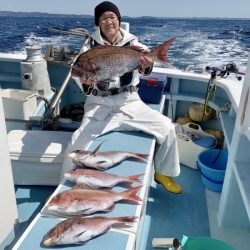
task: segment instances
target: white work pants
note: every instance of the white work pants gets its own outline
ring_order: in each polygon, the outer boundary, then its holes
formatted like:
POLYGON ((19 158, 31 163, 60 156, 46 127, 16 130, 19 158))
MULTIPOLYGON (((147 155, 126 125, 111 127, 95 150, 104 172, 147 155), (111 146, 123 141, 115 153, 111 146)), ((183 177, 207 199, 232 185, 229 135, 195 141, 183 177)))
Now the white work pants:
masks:
POLYGON ((142 102, 137 92, 130 93, 126 92, 118 95, 103 97, 89 96, 85 104, 85 114, 81 125, 78 130, 75 131, 65 153, 65 157, 62 170, 62 174, 73 167, 72 160, 67 158, 67 154, 71 151, 78 149, 86 149, 91 142, 98 136, 111 131, 142 131, 148 134, 155 136, 157 143, 154 159, 155 171, 163 175, 170 176, 178 176, 180 172, 179 156, 177 146, 175 129, 174 125, 169 118, 152 109, 142 102))

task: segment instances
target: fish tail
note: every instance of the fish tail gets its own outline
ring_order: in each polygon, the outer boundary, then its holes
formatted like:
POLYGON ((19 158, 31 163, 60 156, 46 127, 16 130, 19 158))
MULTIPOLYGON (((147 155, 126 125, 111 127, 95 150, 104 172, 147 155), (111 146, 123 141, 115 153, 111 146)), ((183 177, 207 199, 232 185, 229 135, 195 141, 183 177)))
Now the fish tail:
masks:
POLYGON ((127 179, 128 181, 133 182, 141 182, 139 178, 145 174, 137 174, 139 175, 128 176, 127 179))
POLYGON ((126 200, 133 201, 137 203, 141 202, 143 200, 138 196, 136 194, 138 191, 139 190, 141 189, 142 185, 140 186, 134 187, 130 189, 123 192, 122 195, 123 199, 126 200))
POLYGON ((166 55, 167 55, 168 50, 172 43, 175 39, 175 37, 172 38, 162 44, 158 47, 153 50, 153 51, 149 53, 155 60, 164 64, 167 64, 169 61, 166 55))

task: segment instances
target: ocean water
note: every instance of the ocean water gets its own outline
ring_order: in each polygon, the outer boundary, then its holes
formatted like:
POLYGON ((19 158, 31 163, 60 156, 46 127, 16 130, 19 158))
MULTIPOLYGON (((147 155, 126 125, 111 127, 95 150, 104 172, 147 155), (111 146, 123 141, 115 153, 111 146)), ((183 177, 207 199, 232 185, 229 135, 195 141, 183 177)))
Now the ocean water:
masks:
MULTIPOLYGON (((140 41, 146 44, 152 49, 166 40, 174 36, 176 40, 169 50, 168 55, 171 64, 175 67, 182 69, 187 67, 203 69, 207 66, 222 66, 232 62, 236 63, 237 67, 244 70, 247 64, 248 56, 250 49, 250 20, 210 19, 181 19, 135 18, 124 18, 123 21, 130 23, 130 31, 139 37, 140 41)), ((51 44, 55 46, 64 45, 73 50, 79 50, 84 42, 84 38, 70 35, 65 36, 61 34, 47 31, 50 28, 55 28, 65 30, 82 27, 87 29, 91 33, 95 28, 92 18, 49 17, 0 17, 0 30, 1 34, 0 39, 0 52, 25 53, 25 42, 28 39, 33 39, 44 48, 47 44, 51 44)))

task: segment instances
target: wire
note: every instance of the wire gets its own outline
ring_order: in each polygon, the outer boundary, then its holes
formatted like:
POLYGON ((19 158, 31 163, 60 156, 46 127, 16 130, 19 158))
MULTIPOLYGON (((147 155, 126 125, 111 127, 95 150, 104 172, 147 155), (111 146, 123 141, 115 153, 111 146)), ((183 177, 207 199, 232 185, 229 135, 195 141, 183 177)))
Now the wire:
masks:
POLYGON ((217 74, 217 70, 213 70, 211 73, 211 76, 208 82, 207 87, 205 98, 204 109, 203 108, 202 123, 204 120, 206 114, 207 116, 211 114, 212 108, 210 107, 208 106, 208 102, 211 96, 212 96, 212 99, 210 100, 214 101, 216 91, 217 83, 217 78, 216 80, 217 74), (209 111, 208 112, 208 107, 209 107, 209 111))

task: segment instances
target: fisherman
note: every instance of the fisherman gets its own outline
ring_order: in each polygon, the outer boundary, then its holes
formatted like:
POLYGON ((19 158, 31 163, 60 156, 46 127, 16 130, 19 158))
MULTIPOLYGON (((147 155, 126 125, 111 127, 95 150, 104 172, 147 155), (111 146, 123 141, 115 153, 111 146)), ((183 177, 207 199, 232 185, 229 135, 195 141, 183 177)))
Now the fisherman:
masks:
MULTIPOLYGON (((137 92, 136 86, 139 82, 139 73, 143 75, 147 75, 151 73, 153 66, 153 60, 145 55, 140 58, 140 68, 131 72, 126 73, 117 80, 109 82, 98 82, 93 79, 80 78, 80 82, 87 97, 85 105, 85 112, 80 128, 74 132, 71 142, 66 151, 67 152, 88 146, 97 136, 112 131, 128 131, 139 130, 152 135, 156 137, 157 143, 154 160, 155 168, 154 180, 163 185, 168 192, 177 193, 181 193, 182 189, 180 185, 175 182, 172 177, 178 176, 180 172, 180 168, 175 129, 174 125, 169 118, 152 109, 142 102, 137 92)), ((97 29, 85 43, 82 49, 82 52, 99 45, 126 46, 132 45, 141 47, 146 52, 150 51, 146 46, 138 42, 138 38, 120 27, 121 19, 120 11, 116 5, 108 1, 104 1, 96 6, 94 15, 97 29)), ((70 164, 69 159, 65 158, 63 166, 63 173, 68 170, 70 164)))

